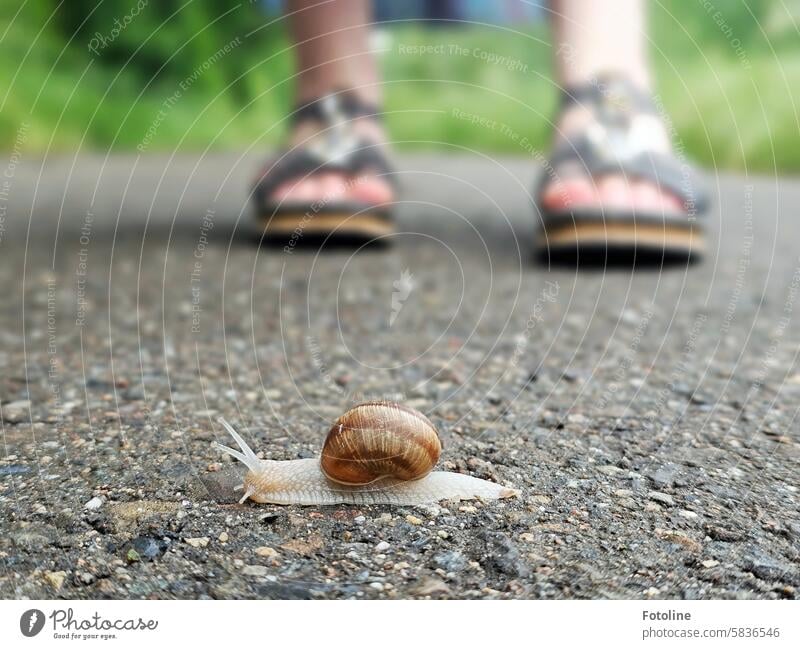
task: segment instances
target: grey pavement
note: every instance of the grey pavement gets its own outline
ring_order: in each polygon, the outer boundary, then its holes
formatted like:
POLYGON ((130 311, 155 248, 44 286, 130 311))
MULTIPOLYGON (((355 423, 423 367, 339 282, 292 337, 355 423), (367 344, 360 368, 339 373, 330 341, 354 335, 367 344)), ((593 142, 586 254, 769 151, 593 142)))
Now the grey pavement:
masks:
POLYGON ((216 598, 797 598, 800 533, 798 462, 800 383, 798 316, 800 182, 712 175, 717 201, 709 222, 710 252, 703 264, 658 269, 550 269, 530 262, 529 247, 536 220, 527 192, 537 171, 531 160, 418 154, 398 157, 404 193, 395 245, 387 250, 292 252, 260 246, 246 208, 247 182, 259 158, 217 154, 204 157, 71 156, 20 162, 0 199, 4 297, 0 349, 3 451, 0 457, 0 597, 216 598), (288 459, 318 455, 326 427, 350 405, 366 398, 398 399, 427 413, 439 427, 444 443, 442 466, 519 487, 520 499, 498 503, 443 503, 425 508, 238 505, 232 492, 240 471, 211 446, 224 436, 215 419, 224 414, 266 458, 288 459), (407 269, 412 285, 393 320, 393 291, 407 269))

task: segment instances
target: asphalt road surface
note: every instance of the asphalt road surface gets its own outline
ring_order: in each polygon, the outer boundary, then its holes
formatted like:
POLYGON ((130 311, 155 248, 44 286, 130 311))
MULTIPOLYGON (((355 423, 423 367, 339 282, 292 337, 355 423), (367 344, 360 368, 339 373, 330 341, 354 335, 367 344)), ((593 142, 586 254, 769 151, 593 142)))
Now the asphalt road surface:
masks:
POLYGON ((0 312, 0 391, 3 445, 0 461, 0 596, 7 598, 796 598, 800 587, 799 400, 800 183, 766 178, 711 177, 717 203, 708 223, 711 249, 703 264, 662 268, 550 268, 531 262, 529 251, 536 220, 527 192, 537 171, 531 161, 440 155, 399 157, 404 197, 393 247, 286 252, 261 246, 246 209, 247 180, 257 162, 254 158, 84 157, 15 163, 0 200, 4 308, 0 312), (235 503, 240 470, 211 445, 226 439, 215 419, 224 415, 265 458, 315 458, 329 424, 353 403, 370 398, 396 399, 424 411, 441 428, 444 467, 518 487, 522 497, 498 503, 442 503, 428 507, 289 507, 235 503))

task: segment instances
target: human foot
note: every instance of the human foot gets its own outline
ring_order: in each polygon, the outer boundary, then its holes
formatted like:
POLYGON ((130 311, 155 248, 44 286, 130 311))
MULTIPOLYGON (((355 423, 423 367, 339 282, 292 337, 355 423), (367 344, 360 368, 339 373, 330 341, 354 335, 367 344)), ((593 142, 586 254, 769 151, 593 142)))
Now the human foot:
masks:
MULTIPOLYGON (((675 194, 651 180, 627 175, 617 170, 592 176, 586 170, 579 159, 571 165, 558 169, 542 188, 539 200, 542 207, 551 210, 582 208, 596 208, 604 210, 619 210, 676 213, 685 212, 684 201, 675 194)), ((569 147, 571 142, 585 135, 591 136, 596 129, 602 129, 591 107, 581 103, 569 102, 560 113, 556 126, 555 148, 569 147)), ((668 155, 672 150, 664 124, 657 115, 650 113, 637 114, 630 137, 639 151, 668 155)))
POLYGON ((703 248, 702 228, 695 217, 704 213, 708 204, 706 193, 691 166, 673 152, 664 124, 651 98, 624 77, 609 77, 566 90, 558 122, 558 134, 545 175, 536 193, 542 227, 536 244, 541 257, 553 255, 571 259, 577 254, 585 259, 595 256, 602 261, 613 248, 615 260, 625 257, 641 258, 640 253, 655 253, 652 259, 692 257, 703 248))
MULTIPOLYGON (((394 197, 394 190, 388 179, 382 176, 383 170, 368 166, 355 175, 339 169, 325 169, 312 173, 301 173, 278 184, 270 194, 264 197, 267 202, 276 204, 311 203, 330 200, 375 205, 390 203, 394 197)), ((289 139, 288 151, 305 148, 314 149, 317 145, 326 146, 329 139, 343 137, 331 132, 342 125, 326 123, 316 119, 300 119, 293 124, 289 139)), ((360 142, 360 146, 372 148, 382 153, 386 146, 386 138, 382 124, 373 116, 360 116, 346 122, 347 136, 360 142)))
MULTIPOLYGON (((263 169, 253 188, 256 217, 263 221, 267 238, 277 240, 287 238, 297 244, 305 234, 369 241, 393 232, 391 214, 394 195, 393 174, 385 154, 385 138, 376 108, 363 102, 353 92, 341 91, 301 105, 293 114, 293 125, 289 147, 263 169)), ((310 241, 314 237, 307 237, 302 241, 310 241)))

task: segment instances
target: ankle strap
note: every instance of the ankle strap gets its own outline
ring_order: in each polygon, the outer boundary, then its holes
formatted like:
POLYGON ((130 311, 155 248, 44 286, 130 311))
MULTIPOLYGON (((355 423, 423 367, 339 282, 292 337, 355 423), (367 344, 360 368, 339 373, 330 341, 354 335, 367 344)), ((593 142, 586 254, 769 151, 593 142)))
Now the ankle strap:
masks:
POLYGON ((378 120, 382 119, 378 106, 363 101, 351 90, 342 90, 330 93, 306 103, 297 105, 292 116, 292 121, 296 123, 306 120, 313 120, 328 124, 333 123, 342 118, 349 120, 361 117, 368 117, 378 120))
POLYGON ((561 111, 574 104, 580 104, 595 109, 607 110, 612 109, 629 113, 636 113, 659 114, 651 96, 638 87, 627 77, 616 74, 607 73, 597 76, 589 82, 568 86, 563 89, 561 95, 561 111))

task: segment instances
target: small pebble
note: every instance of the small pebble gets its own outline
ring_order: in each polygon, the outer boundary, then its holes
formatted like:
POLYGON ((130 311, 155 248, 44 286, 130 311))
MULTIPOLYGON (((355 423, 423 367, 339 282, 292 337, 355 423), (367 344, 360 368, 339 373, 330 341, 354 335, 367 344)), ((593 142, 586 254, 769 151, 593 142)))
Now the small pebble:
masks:
POLYGON ((263 577, 268 574, 268 568, 264 566, 258 565, 246 565, 242 570, 243 574, 248 576, 263 577))
POLYGON ((431 577, 424 577, 418 585, 414 587, 413 592, 419 596, 450 595, 451 592, 448 586, 442 580, 431 577))
POLYGON ((389 543, 385 541, 380 541, 375 547, 375 551, 379 553, 382 553, 388 551, 391 547, 389 543))
POLYGON ((660 492, 656 491, 652 491, 648 493, 648 497, 652 500, 660 503, 667 506, 674 506, 674 499, 670 495, 660 492))
POLYGON ((421 525, 423 522, 423 520, 413 515, 408 515, 405 517, 407 522, 413 525, 421 525))
POLYGON ((194 537, 192 538, 186 538, 185 541, 191 546, 195 548, 203 548, 208 546, 209 542, 209 537, 194 537))
POLYGON ((225 543, 229 540, 229 536, 227 532, 223 532, 218 536, 218 540, 223 543, 225 543))
POLYGON ((148 536, 140 536, 131 540, 130 549, 134 550, 137 556, 135 560, 145 559, 152 560, 158 558, 163 552, 165 548, 165 544, 159 542, 156 538, 148 536))
POLYGON ((66 571, 59 571, 49 572, 49 571, 44 573, 44 577, 46 581, 50 584, 50 586, 56 590, 59 590, 63 584, 66 576, 66 571))
POLYGON ((266 546, 263 546, 256 548, 255 553, 260 556, 265 557, 271 558, 278 557, 279 553, 271 547, 266 546))
POLYGON ((85 509, 93 511, 101 508, 104 502, 101 497, 94 497, 88 501, 84 506, 85 509))
POLYGON ((357 516, 353 519, 355 523, 360 525, 365 523, 366 521, 366 517, 362 515, 358 515, 360 516, 357 516))

